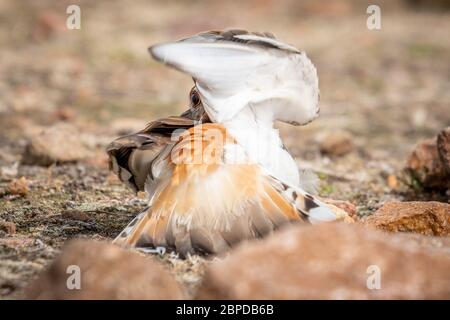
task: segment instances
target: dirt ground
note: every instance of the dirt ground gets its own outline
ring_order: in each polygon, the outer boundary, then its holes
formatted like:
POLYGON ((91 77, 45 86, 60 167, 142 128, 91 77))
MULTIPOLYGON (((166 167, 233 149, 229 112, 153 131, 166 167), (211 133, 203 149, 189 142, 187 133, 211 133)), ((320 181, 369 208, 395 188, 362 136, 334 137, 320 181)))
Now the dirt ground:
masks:
MULTIPOLYGON (((204 30, 237 27, 257 31, 271 31, 281 39, 305 50, 318 69, 321 93, 321 117, 305 127, 279 126, 286 145, 296 157, 300 168, 316 171, 320 179, 320 195, 354 202, 361 217, 370 214, 388 200, 431 199, 448 202, 448 195, 428 192, 404 185, 401 172, 408 154, 419 140, 433 136, 450 123, 450 15, 448 11, 415 10, 396 0, 382 6, 382 30, 371 31, 366 28, 366 5, 352 1, 338 1, 325 5, 308 1, 303 4, 293 1, 204 2, 200 1, 133 1, 131 5, 121 1, 0 1, 0 167, 13 172, 12 176, 0 176, 0 220, 14 223, 17 229, 14 236, 0 230, 0 299, 20 298, 24 288, 56 256, 65 240, 77 237, 110 240, 146 205, 143 195, 137 196, 108 171, 104 147, 117 136, 140 129, 148 122, 158 117, 181 113, 185 108, 191 83, 189 78, 152 61, 147 52, 147 46, 160 41, 177 39, 204 30), (21 164, 22 154, 29 138, 56 122, 67 122, 79 131, 75 133, 90 153, 84 161, 47 167, 21 164), (343 130, 350 133, 354 149, 342 157, 325 156, 320 151, 320 140, 343 130), (82 11, 82 30, 69 30, 65 28, 66 6, 79 3, 82 11), (4 192, 11 180, 24 176, 30 189, 25 196, 4 192), (78 220, 70 215, 70 211, 84 212, 88 219, 78 220)), ((172 255, 161 258, 192 294, 201 277, 204 264, 210 262, 196 255, 184 261, 172 255)))

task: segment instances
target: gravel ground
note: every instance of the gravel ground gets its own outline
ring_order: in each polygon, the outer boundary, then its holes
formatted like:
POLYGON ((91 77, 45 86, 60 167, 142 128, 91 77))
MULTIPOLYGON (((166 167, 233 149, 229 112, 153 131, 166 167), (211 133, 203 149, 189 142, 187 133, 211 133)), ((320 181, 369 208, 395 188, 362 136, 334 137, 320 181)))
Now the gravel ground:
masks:
MULTIPOLYGON (((389 199, 410 200, 414 199, 448 201, 446 194, 431 193, 405 185, 402 171, 407 155, 418 141, 433 136, 450 123, 450 42, 447 37, 450 24, 448 11, 418 11, 403 6, 403 2, 395 1, 382 5, 382 30, 371 31, 366 28, 366 6, 350 1, 337 1, 332 4, 263 1, 206 3, 199 1, 160 2, 134 1, 132 7, 120 1, 38 1, 28 2, 0 1, 0 42, 2 49, 0 66, 0 221, 12 222, 17 228, 15 235, 0 230, 0 298, 20 298, 24 288, 56 255, 65 240, 76 237, 111 240, 145 204, 143 195, 135 195, 108 171, 104 147, 118 135, 137 130, 156 117, 179 113, 186 107, 191 81, 188 77, 159 65, 148 57, 146 48, 155 42, 175 39, 204 30, 234 27, 263 31, 269 30, 282 39, 306 51, 318 68, 321 91, 321 118, 304 127, 279 126, 287 147, 297 157, 300 168, 316 171, 320 179, 319 195, 355 202, 360 216, 369 215, 389 199), (89 152, 83 161, 46 167, 21 164, 21 158, 28 140, 43 129, 57 122, 67 122, 89 152), (351 151, 342 156, 325 155, 320 151, 322 142, 345 131, 351 151), (71 3, 79 3, 82 11, 82 30, 65 29, 65 8, 71 3), (8 187, 13 180, 25 176, 26 194, 8 192, 8 187)), ((197 255, 185 260, 170 255, 160 258, 193 293, 205 265, 211 262, 197 255)))

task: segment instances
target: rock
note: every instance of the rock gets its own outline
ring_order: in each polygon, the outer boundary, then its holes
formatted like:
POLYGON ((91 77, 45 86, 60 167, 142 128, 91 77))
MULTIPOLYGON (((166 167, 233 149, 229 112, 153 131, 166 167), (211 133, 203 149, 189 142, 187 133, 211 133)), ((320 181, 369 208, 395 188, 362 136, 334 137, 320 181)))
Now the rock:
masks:
POLYGON ((436 137, 425 140, 417 145, 407 160, 406 170, 411 176, 419 181, 425 188, 436 189, 450 189, 450 175, 447 169, 448 164, 446 160, 448 155, 447 153, 450 147, 448 144, 448 130, 444 130, 439 136, 440 146, 438 151, 438 138, 436 137))
POLYGON ((154 260, 145 258, 137 253, 125 250, 111 244, 88 240, 75 240, 68 243, 61 254, 52 264, 27 290, 26 295, 28 299, 163 299, 180 299, 184 297, 184 293, 175 279, 165 270, 161 264, 154 260), (80 289, 76 289, 77 283, 75 278, 79 266, 80 289), (68 290, 68 283, 73 289, 68 290))
POLYGON ((37 17, 37 19, 33 29, 32 30, 32 35, 35 40, 46 40, 50 37, 55 34, 63 31, 65 27, 64 21, 61 16, 51 11, 47 10, 40 13, 37 17))
POLYGON ((29 190, 29 181, 24 177, 19 178, 21 179, 15 179, 13 180, 7 185, 5 190, 7 194, 22 196, 26 196, 28 194, 29 190))
POLYGON ((36 239, 23 236, 15 234, 13 237, 4 238, 0 238, 0 245, 2 245, 10 247, 15 248, 15 249, 25 247, 29 247, 33 246, 36 241, 36 239))
POLYGON ((328 198, 319 197, 322 201, 328 204, 339 208, 340 209, 345 211, 349 216, 353 218, 357 218, 357 210, 356 206, 352 203, 348 201, 342 200, 336 200, 328 198))
POLYGON ((397 177, 394 175, 388 175, 386 179, 386 182, 389 188, 393 190, 397 190, 399 187, 399 183, 397 177))
POLYGON ((438 202, 397 202, 393 201, 385 204, 372 215, 365 219, 364 222, 366 225, 375 227, 382 230, 393 232, 412 232, 426 235, 445 236, 450 236, 450 204, 438 202))
POLYGON ((66 210, 61 213, 62 218, 66 219, 82 221, 88 221, 93 219, 83 211, 75 210, 66 210))
POLYGON ((437 137, 437 146, 439 155, 442 162, 448 174, 450 180, 450 127, 448 127, 442 131, 437 137))
POLYGON ((428 236, 424 236, 420 234, 417 234, 409 233, 407 234, 397 234, 407 237, 407 240, 419 245, 425 249, 430 249, 437 248, 447 250, 450 248, 450 237, 428 236))
POLYGON ((75 162, 79 160, 83 159, 87 156, 88 152, 86 148, 82 143, 80 139, 78 130, 74 126, 64 123, 60 123, 46 129, 31 138, 22 157, 22 162, 25 164, 48 166, 55 163, 75 162))
POLYGON ((197 295, 197 299, 419 299, 450 298, 450 261, 449 246, 444 248, 416 244, 417 240, 410 241, 407 234, 389 234, 359 225, 350 225, 339 223, 327 223, 314 226, 290 226, 261 241, 244 243, 223 260, 209 265, 197 295), (376 281, 379 273, 379 287, 376 281))
POLYGON ((8 234, 15 234, 16 232, 16 225, 12 222, 4 221, 0 221, 0 231, 6 232, 8 234))
POLYGON ((54 112, 52 116, 56 119, 54 120, 65 121, 72 121, 75 117, 76 115, 75 110, 69 107, 63 107, 59 108, 54 112))
POLYGON ((323 137, 320 142, 320 151, 325 154, 333 156, 342 156, 352 151, 354 147, 353 142, 352 136, 350 133, 343 131, 339 131, 330 133, 323 137))

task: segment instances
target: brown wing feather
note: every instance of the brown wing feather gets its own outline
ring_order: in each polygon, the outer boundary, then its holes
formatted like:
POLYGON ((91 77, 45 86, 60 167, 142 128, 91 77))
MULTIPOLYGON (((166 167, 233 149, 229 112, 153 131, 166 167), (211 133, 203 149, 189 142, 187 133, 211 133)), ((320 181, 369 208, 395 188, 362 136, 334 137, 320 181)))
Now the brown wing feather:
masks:
MULTIPOLYGON (((151 165, 153 161, 160 153, 165 146, 171 142, 171 137, 175 130, 185 130, 194 126, 197 120, 184 117, 172 117, 159 119, 148 124, 146 128, 134 134, 124 136, 117 139, 108 145, 106 151, 109 156, 111 170, 118 175, 119 179, 129 185, 135 192, 144 190, 146 180, 150 172, 151 165)), ((203 114, 195 115, 203 120, 207 118, 203 114)))

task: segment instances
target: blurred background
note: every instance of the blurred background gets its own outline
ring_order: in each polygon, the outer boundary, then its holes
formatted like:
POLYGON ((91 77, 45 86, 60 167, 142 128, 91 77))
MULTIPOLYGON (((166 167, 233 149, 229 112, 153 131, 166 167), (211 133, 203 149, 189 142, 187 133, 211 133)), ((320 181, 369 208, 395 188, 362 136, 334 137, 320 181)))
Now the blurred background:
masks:
POLYGON ((450 124, 450 1, 358 1, 348 0, 326 1, 262 0, 240 1, 75 1, 28 1, 0 0, 0 220, 13 223, 22 241, 34 241, 38 238, 46 249, 36 256, 17 248, 0 251, 11 260, 0 267, 0 295, 10 297, 17 293, 23 282, 41 268, 65 239, 80 235, 103 239, 113 237, 145 203, 141 196, 137 198, 108 171, 104 147, 117 136, 139 130, 157 117, 179 114, 186 108, 192 80, 185 75, 158 64, 147 54, 147 47, 158 42, 177 39, 210 29, 239 28, 255 31, 270 31, 282 40, 306 51, 318 70, 321 94, 321 117, 305 127, 279 126, 288 148, 297 158, 300 168, 315 170, 321 180, 320 195, 355 202, 360 215, 369 214, 389 198, 402 199, 409 196, 397 190, 396 172, 403 168, 407 156, 418 141, 431 137, 450 124), (81 30, 66 29, 66 8, 73 3, 81 7, 81 30), (381 7, 381 30, 368 30, 366 23, 369 14, 365 11, 371 3, 381 7), (338 142, 327 144, 332 138, 338 142))

